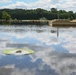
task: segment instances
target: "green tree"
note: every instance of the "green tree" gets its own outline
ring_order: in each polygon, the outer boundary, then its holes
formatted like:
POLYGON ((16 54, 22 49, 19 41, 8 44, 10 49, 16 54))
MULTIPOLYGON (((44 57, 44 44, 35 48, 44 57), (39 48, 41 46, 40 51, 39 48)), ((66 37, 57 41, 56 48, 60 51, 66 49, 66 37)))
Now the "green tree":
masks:
POLYGON ((10 20, 11 16, 5 11, 3 11, 2 14, 2 19, 6 20, 4 21, 10 20))
POLYGON ((0 9, 0 19, 3 19, 7 21, 8 20, 11 19, 10 17, 12 17, 12 19, 15 19, 16 18, 17 20, 34 20, 35 19, 35 20, 39 20, 41 18, 44 19, 43 17, 45 17, 46 19, 48 19, 48 20, 58 19, 58 15, 60 19, 68 19, 68 18, 72 20, 72 19, 76 19, 76 13, 74 13, 73 11, 58 10, 56 8, 51 8, 49 11, 48 10, 42 9, 41 8, 37 8, 37 9, 26 9, 26 10, 25 9, 0 9), (9 15, 9 14, 11 14, 9 15), (4 12, 5 11, 5 12, 4 12), (10 16, 11 15, 11 16, 10 16))
POLYGON ((51 8, 51 12, 53 13, 57 13, 57 9, 55 8, 51 8))

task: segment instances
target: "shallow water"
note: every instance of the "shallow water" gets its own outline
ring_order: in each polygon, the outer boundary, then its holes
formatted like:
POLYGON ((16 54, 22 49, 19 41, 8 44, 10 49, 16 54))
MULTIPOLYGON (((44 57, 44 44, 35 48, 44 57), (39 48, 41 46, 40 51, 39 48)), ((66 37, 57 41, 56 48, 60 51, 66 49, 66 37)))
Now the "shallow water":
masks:
POLYGON ((76 32, 76 28, 71 27, 63 28, 56 27, 58 28, 56 28, 48 26, 42 26, 28 25, 26 26, 0 26, 0 75, 76 75, 76 32), (30 55, 17 55, 19 56, 11 55, 5 55, 1 52, 6 49, 10 49, 11 48, 26 48, 31 49, 35 51, 36 52, 30 55))

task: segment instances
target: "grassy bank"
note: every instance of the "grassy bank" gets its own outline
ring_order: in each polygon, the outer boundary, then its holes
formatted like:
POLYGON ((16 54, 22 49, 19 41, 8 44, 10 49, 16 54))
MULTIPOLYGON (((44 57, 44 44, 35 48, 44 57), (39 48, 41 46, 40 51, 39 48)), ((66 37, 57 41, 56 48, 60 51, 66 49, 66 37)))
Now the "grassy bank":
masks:
POLYGON ((72 20, 71 21, 69 20, 53 20, 49 22, 49 25, 54 26, 76 26, 76 21, 72 20))
POLYGON ((49 21, 50 20, 10 20, 6 21, 4 20, 0 20, 0 24, 7 24, 8 23, 12 25, 14 24, 17 25, 30 25, 28 24, 33 25, 48 25, 49 21))

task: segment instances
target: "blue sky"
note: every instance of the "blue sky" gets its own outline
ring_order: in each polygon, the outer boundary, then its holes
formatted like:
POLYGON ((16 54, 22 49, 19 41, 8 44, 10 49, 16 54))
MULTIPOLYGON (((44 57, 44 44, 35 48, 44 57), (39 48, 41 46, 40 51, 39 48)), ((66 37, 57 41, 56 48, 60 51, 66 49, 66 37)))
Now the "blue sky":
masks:
POLYGON ((50 8, 54 8, 53 7, 58 9, 58 10, 62 9, 63 10, 70 11, 71 10, 75 12, 76 12, 76 0, 0 0, 0 9, 6 8, 15 9, 13 8, 18 8, 27 9, 25 8, 30 9, 42 8, 45 9, 50 10, 50 8))

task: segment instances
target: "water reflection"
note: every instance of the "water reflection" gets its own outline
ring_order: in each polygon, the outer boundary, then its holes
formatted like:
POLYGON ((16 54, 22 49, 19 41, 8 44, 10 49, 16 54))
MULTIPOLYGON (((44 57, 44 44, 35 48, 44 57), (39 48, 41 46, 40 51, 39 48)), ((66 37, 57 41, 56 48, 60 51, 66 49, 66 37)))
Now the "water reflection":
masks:
POLYGON ((75 31, 76 33, 76 28, 54 28, 56 32, 54 33, 53 33, 50 31, 54 29, 53 28, 49 26, 44 26, 40 27, 32 26, 28 27, 30 26, 0 26, 0 75, 76 75, 76 49, 75 51, 76 47, 75 45, 76 43, 76 38, 75 31), (6 49, 13 48, 25 48, 23 47, 27 48, 32 49, 36 52, 34 54, 28 55, 24 56, 26 55, 21 56, 7 55, 2 54, 2 51, 6 49))
POLYGON ((37 75, 75 75, 76 73, 76 55, 74 54, 59 53, 52 51, 50 50, 52 49, 46 49, 46 51, 45 49, 43 53, 43 50, 36 51, 35 54, 28 56, 15 56, 17 57, 13 56, 5 56, 0 59, 1 60, 0 63, 0 67, 1 65, 0 69, 0 73, 1 75, 5 75, 6 72, 6 75, 26 75, 24 74, 29 75, 27 74, 32 75, 30 74, 37 75), (8 60, 9 59, 11 60, 8 60))

